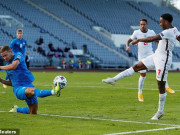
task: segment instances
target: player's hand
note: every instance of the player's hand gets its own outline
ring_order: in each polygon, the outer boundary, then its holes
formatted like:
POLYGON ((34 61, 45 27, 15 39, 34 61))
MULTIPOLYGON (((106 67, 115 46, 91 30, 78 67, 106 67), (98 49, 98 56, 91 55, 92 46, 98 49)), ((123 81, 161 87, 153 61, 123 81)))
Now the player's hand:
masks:
POLYGON ((130 47, 126 46, 126 51, 128 52, 130 49, 130 47))
POLYGON ((139 41, 139 39, 132 41, 132 43, 130 44, 134 45, 138 43, 139 41))

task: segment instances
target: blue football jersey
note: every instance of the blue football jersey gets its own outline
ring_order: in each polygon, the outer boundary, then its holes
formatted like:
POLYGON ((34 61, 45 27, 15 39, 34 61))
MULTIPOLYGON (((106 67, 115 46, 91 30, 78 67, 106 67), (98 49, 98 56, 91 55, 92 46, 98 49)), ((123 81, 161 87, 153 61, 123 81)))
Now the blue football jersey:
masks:
POLYGON ((15 38, 17 39, 12 40, 11 45, 10 43, 10 47, 13 52, 13 54, 16 54, 17 52, 21 52, 24 58, 25 56, 25 48, 27 44, 26 45, 26 40, 24 39, 18 40, 20 39, 15 38))
POLYGON ((32 83, 35 79, 33 75, 27 68, 23 55, 19 52, 17 53, 13 56, 13 60, 10 62, 8 62, 8 65, 12 64, 13 61, 18 60, 19 60, 20 63, 19 64, 16 69, 12 70, 6 71, 7 75, 6 74, 6 79, 10 79, 12 83, 12 85, 14 88, 22 86, 25 87, 31 85, 32 83))

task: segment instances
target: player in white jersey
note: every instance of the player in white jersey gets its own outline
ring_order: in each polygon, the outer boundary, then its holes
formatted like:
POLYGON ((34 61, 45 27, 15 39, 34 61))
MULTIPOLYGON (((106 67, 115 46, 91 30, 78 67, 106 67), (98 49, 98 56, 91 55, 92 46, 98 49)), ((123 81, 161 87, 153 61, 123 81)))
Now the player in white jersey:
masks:
MULTIPOLYGON (((144 38, 147 37, 154 36, 157 34, 152 30, 148 29, 148 23, 146 19, 141 19, 140 22, 140 29, 134 31, 130 38, 128 40, 126 44, 126 51, 129 51, 130 50, 130 46, 129 45, 133 40, 138 39, 144 38)), ((153 54, 152 42, 146 43, 148 42, 140 42, 137 44, 138 48, 138 61, 140 61, 144 58, 148 57, 148 56, 153 54)), ((145 101, 144 100, 142 93, 142 91, 145 79, 146 79, 146 74, 147 70, 143 70, 139 71, 140 75, 138 85, 138 100, 141 102, 145 101)), ((166 84, 166 90, 172 94, 175 92, 170 88, 169 87, 167 82, 166 84)))
POLYGON ((155 69, 156 71, 156 76, 159 92, 159 104, 157 113, 150 119, 153 120, 157 120, 161 118, 164 114, 164 108, 166 97, 165 85, 167 80, 168 70, 169 69, 172 62, 172 51, 175 45, 177 40, 180 42, 180 34, 177 29, 177 28, 172 26, 172 22, 173 18, 171 14, 166 13, 166 14, 161 15, 160 20, 160 26, 161 26, 163 30, 161 33, 154 36, 134 40, 132 43, 133 45, 138 43, 141 42, 149 42, 158 41, 159 39, 158 47, 155 52, 155 53, 143 59, 137 64, 136 64, 132 67, 120 73, 114 77, 101 80, 103 81, 103 82, 108 84, 112 84, 121 79, 125 77, 133 75, 136 72, 146 69, 155 69))

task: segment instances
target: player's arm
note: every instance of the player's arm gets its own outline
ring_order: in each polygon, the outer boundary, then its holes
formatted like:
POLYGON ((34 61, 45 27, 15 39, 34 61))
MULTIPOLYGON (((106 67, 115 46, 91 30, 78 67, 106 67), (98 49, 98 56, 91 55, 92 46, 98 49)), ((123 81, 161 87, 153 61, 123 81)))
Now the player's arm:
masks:
POLYGON ((138 43, 139 42, 150 42, 157 41, 162 39, 160 35, 159 34, 154 36, 153 36, 140 39, 135 40, 131 43, 134 45, 138 43))
POLYGON ((129 44, 133 41, 130 37, 126 43, 126 51, 129 51, 130 49, 129 44))
POLYGON ((12 86, 12 84, 10 80, 8 79, 9 80, 5 80, 1 78, 0 77, 0 82, 3 84, 10 86, 12 86))
POLYGON ((3 70, 12 70, 16 69, 18 65, 20 62, 18 59, 14 61, 13 60, 12 64, 5 66, 0 66, 0 69, 3 70))
POLYGON ((176 39, 180 42, 180 37, 179 35, 176 39))

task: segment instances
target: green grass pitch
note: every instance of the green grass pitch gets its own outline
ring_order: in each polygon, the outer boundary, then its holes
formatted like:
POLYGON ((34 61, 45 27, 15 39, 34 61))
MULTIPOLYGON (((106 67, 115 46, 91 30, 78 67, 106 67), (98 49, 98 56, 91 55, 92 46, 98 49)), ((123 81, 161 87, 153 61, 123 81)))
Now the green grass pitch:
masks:
MULTIPOLYGON (((41 89, 51 89, 53 78, 58 75, 62 75, 67 78, 68 84, 66 88, 62 90, 62 94, 61 97, 52 96, 43 98, 38 98, 39 102, 39 108, 38 113, 43 115, 31 115, 16 113, 0 112, 0 129, 13 129, 15 128, 20 129, 20 135, 100 135, 109 134, 114 135, 118 134, 143 135, 180 135, 180 77, 180 73, 169 73, 168 80, 170 87, 177 91, 173 96, 168 93, 165 106, 165 115, 160 121, 151 121, 150 118, 156 113, 158 105, 158 96, 157 83, 155 77, 155 73, 148 73, 145 81, 143 94, 145 101, 142 103, 137 100, 137 87, 139 75, 138 73, 130 77, 118 81, 114 87, 102 83, 101 80, 107 77, 112 77, 119 72, 33 72, 36 79, 34 82, 35 87, 41 89)), ((14 103, 20 107, 26 106, 25 102, 15 98, 11 87, 4 89, 0 83, 0 111, 8 111, 14 103)), ((0 78, 5 78, 5 73, 1 72, 0 78)))

